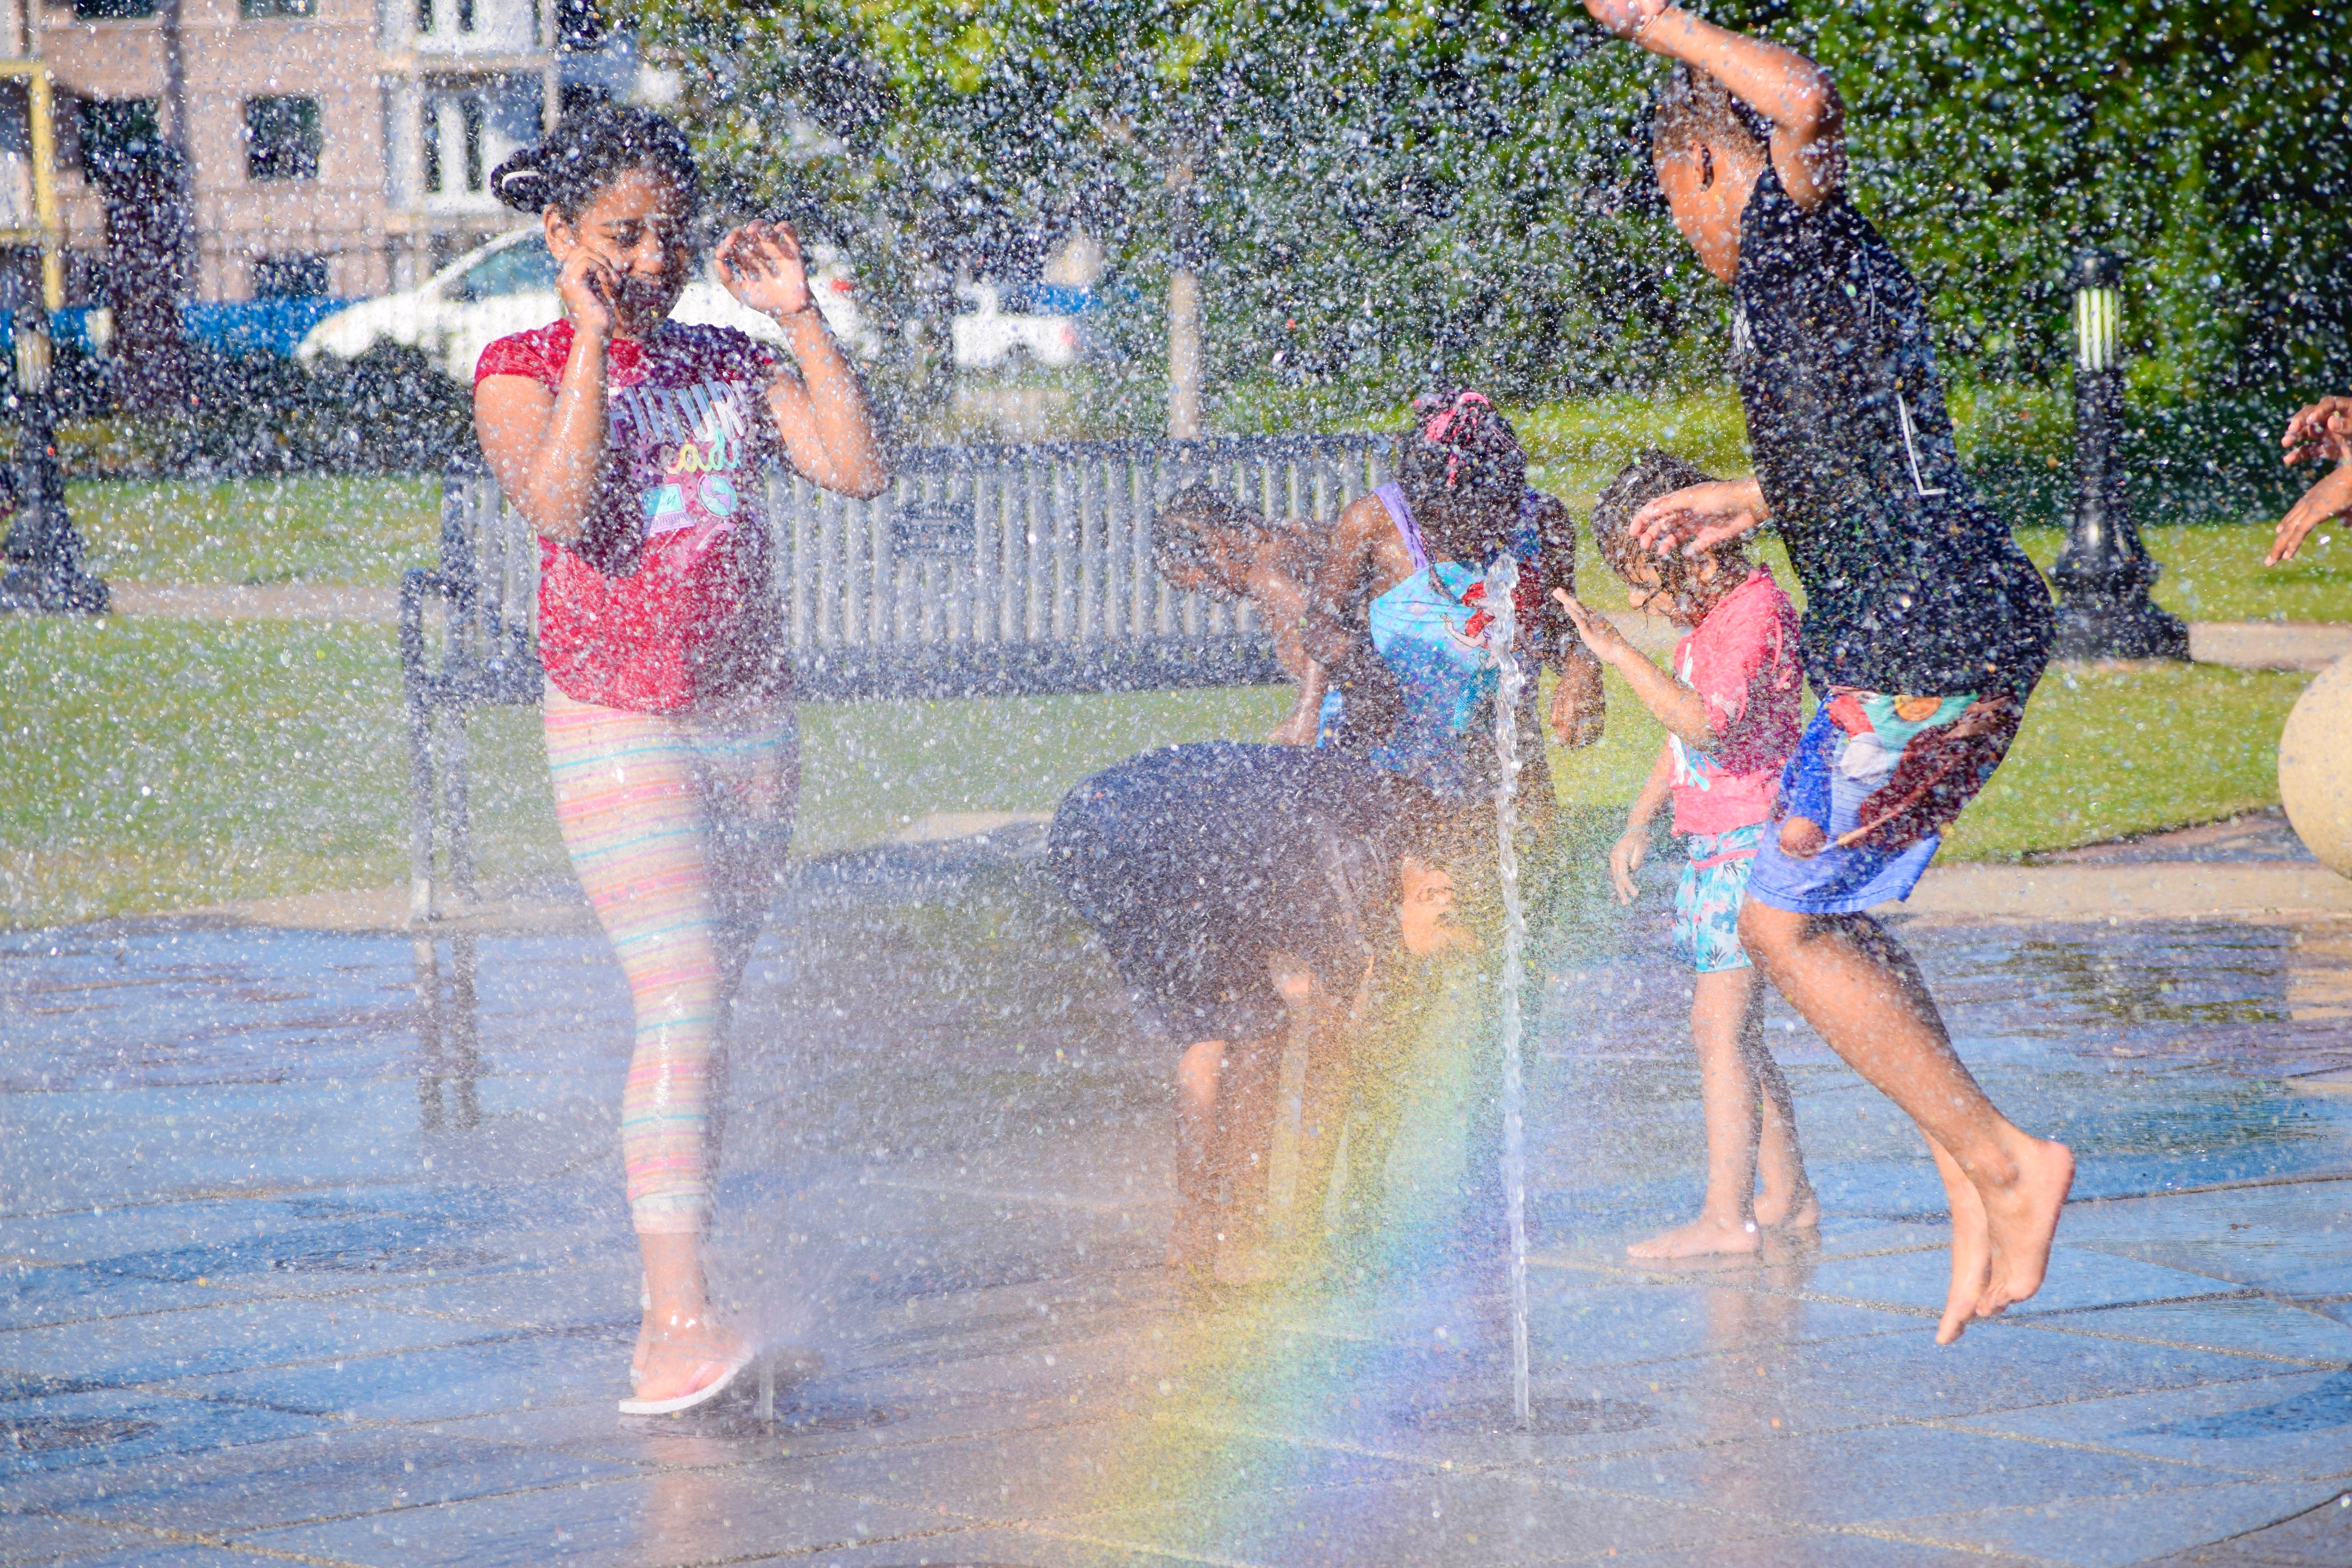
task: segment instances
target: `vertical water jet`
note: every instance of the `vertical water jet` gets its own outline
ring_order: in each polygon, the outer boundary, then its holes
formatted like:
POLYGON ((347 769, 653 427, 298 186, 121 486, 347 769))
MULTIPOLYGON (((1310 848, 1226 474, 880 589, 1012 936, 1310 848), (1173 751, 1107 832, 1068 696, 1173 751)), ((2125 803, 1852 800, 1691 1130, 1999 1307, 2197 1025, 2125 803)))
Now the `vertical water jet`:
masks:
POLYGON ((1517 559, 1506 549, 1486 568, 1485 603, 1492 620, 1486 644, 1498 667, 1498 683, 1494 698, 1496 761, 1496 809, 1499 879, 1506 916, 1501 972, 1502 1136, 1501 1172, 1509 1242, 1514 1415, 1523 1426, 1531 1421, 1527 1299, 1521 994, 1526 932, 1516 850, 1516 787, 1519 765, 1516 709, 1526 680, 1517 657, 1515 595, 1520 569, 1517 559))

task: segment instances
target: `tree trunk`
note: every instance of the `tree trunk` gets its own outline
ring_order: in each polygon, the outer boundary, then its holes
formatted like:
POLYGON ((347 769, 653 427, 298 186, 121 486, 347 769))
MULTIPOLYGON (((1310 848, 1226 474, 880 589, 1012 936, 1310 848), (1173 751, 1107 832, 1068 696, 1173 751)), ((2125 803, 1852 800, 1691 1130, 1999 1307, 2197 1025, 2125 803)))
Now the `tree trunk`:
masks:
POLYGON ((1169 435, 1173 439, 1192 440, 1202 437, 1202 361, 1199 272, 1192 268, 1180 267, 1171 274, 1168 300, 1169 362, 1169 435))
POLYGON ((1201 283, 1202 257, 1198 216, 1198 199, 1192 158, 1181 153, 1170 160, 1166 173, 1171 268, 1168 294, 1169 436, 1173 439, 1192 440, 1202 437, 1203 369, 1201 283))

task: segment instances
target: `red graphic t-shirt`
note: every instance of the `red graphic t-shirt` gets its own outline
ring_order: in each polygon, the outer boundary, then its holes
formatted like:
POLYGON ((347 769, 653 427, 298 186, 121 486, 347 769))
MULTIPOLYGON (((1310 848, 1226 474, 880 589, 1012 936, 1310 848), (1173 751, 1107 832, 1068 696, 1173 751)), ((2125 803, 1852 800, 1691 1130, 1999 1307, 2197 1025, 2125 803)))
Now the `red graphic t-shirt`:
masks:
POLYGON ((1700 752, 1672 737, 1674 826, 1676 832, 1713 835, 1769 820, 1780 773, 1800 738, 1802 676, 1798 658, 1800 616, 1768 569, 1759 568, 1677 643, 1673 665, 1677 677, 1701 695, 1722 742, 1715 752, 1700 752))
MULTIPOLYGON (((557 689, 577 700, 642 711, 673 711, 709 697, 779 691, 789 685, 791 666, 770 578, 769 542, 759 503, 761 473, 778 449, 764 394, 778 363, 772 351, 731 328, 670 322, 645 342, 614 338, 607 350, 608 451, 614 493, 579 542, 564 545, 541 539, 540 648, 546 673, 557 689)), ((552 390, 558 386, 575 335, 568 321, 492 342, 478 361, 476 384, 492 375, 526 375, 552 390)))

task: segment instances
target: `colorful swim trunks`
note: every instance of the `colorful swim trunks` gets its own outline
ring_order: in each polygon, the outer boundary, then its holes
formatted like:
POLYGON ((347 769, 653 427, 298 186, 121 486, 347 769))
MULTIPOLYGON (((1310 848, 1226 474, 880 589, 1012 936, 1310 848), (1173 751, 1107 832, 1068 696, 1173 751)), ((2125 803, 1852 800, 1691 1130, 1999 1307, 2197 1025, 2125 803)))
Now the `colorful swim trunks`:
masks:
POLYGON ((1686 838, 1688 858, 1676 889, 1673 942, 1676 955, 1695 972, 1704 973, 1749 967, 1751 962, 1738 940, 1738 912, 1768 825, 1752 824, 1713 835, 1693 834, 1686 838))
POLYGON ((1829 842, 1817 853, 1801 858, 1781 849, 1778 829, 1765 835, 1747 896, 1772 907, 1801 913, 1848 913, 1907 897, 1940 846, 1940 834, 1990 778, 2013 742, 2023 715, 2022 698, 2006 691, 1989 695, 1901 696, 1834 687, 1806 728, 1782 774, 1778 819, 1803 818, 1822 828, 1829 842))

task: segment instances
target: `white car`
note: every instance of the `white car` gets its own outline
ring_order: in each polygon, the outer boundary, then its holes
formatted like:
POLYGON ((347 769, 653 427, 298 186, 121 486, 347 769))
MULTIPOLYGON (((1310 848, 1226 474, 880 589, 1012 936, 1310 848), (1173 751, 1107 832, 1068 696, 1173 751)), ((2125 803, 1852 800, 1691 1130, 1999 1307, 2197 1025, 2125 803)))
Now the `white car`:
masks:
POLYGON ((1080 340, 1076 319, 1066 315, 1003 312, 1001 293, 996 284, 959 285, 956 291, 960 303, 968 307, 952 320, 954 362, 960 367, 983 368, 1027 363, 1055 367, 1068 365, 1079 358, 1080 340))
MULTIPOLYGON (((500 337, 547 324, 562 315, 555 284, 557 269, 540 229, 529 228, 504 235, 461 257, 415 289, 362 301, 320 321, 299 341, 295 358, 307 363, 323 353, 354 359, 382 342, 424 348, 449 375, 469 385, 481 351, 500 337)), ((880 342, 856 301, 854 280, 839 255, 824 246, 808 247, 812 288, 822 317, 853 357, 870 360, 879 352, 880 342)), ((784 334, 771 320, 739 304, 705 268, 684 289, 671 316, 680 321, 732 326, 761 341, 782 344, 784 334)))

